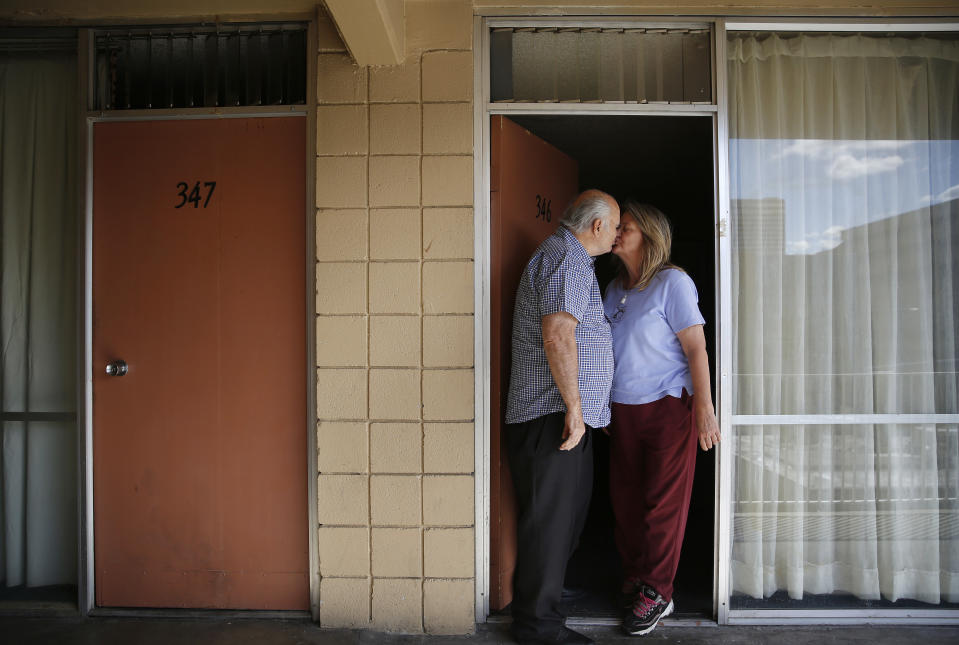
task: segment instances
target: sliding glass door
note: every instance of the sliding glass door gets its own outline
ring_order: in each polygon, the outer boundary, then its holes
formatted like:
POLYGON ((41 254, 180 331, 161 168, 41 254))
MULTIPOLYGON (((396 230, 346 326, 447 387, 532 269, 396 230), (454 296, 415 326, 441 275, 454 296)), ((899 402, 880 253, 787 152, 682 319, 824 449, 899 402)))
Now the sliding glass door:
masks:
POLYGON ((732 610, 959 608, 959 215, 959 37, 954 33, 864 34, 730 31, 727 43, 733 335, 733 449, 730 593, 732 610))

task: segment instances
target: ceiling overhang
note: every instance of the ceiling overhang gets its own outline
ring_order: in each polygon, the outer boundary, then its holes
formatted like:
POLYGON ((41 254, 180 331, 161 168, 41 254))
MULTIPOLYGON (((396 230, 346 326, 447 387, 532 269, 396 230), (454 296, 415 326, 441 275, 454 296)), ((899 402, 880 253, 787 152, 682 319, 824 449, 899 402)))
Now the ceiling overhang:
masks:
POLYGON ((361 66, 372 66, 395 65, 403 61, 405 54, 405 0, 326 0, 327 11, 334 22, 347 48, 357 64, 361 66))

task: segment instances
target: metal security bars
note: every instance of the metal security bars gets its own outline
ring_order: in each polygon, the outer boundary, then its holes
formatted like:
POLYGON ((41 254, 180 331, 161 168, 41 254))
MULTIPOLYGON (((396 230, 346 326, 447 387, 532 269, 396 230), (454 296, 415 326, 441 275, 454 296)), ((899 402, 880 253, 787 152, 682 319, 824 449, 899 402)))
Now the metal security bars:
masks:
POLYGON ((108 110, 254 106, 289 104, 304 104, 306 99, 306 53, 307 25, 296 24, 242 24, 184 27, 163 27, 100 30, 95 35, 94 109, 108 110))
POLYGON ((534 27, 494 27, 490 34, 490 92, 492 102, 668 103, 712 103, 710 30, 706 28, 628 28, 538 26, 534 27))

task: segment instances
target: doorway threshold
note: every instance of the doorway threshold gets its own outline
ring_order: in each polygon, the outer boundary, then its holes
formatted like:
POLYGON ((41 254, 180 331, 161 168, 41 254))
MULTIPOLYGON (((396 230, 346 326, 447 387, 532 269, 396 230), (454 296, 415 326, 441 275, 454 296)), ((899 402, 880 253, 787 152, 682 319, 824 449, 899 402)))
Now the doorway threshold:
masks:
POLYGON ((0 605, 0 617, 75 617, 79 615, 79 610, 76 602, 58 601, 2 601, 0 605))
MULTIPOLYGON (((719 626, 717 622, 708 618, 700 618, 689 616, 681 616, 676 618, 668 617, 661 620, 660 625, 667 627, 714 627, 719 626)), ((566 623, 569 626, 578 626, 582 627, 593 626, 610 626, 615 627, 620 625, 622 621, 618 618, 604 617, 568 617, 566 623)))
POLYGON ((232 619, 287 620, 312 620, 310 612, 302 610, 227 610, 205 609, 183 609, 171 608, 167 609, 147 608, 94 608, 87 614, 92 617, 149 618, 194 619, 209 619, 213 620, 232 619))
MULTIPOLYGON (((566 619, 566 626, 590 627, 594 626, 615 627, 621 625, 621 620, 613 617, 605 616, 571 616, 566 619)), ((688 616, 668 617, 662 620, 660 624, 667 627, 718 627, 718 623, 712 618, 688 616)), ((485 621, 489 624, 508 624, 513 621, 509 615, 501 614, 490 614, 485 621)))

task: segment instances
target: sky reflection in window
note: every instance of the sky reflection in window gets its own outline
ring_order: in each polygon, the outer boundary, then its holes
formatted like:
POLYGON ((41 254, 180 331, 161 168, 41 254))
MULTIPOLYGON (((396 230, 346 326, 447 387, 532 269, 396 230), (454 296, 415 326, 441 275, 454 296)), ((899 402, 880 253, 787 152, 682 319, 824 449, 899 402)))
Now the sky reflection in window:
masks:
POLYGON ((784 249, 786 254, 814 254, 835 248, 842 243, 842 231, 923 208, 959 199, 959 140, 834 140, 730 139, 731 199, 736 200, 781 200, 784 211, 784 249))

